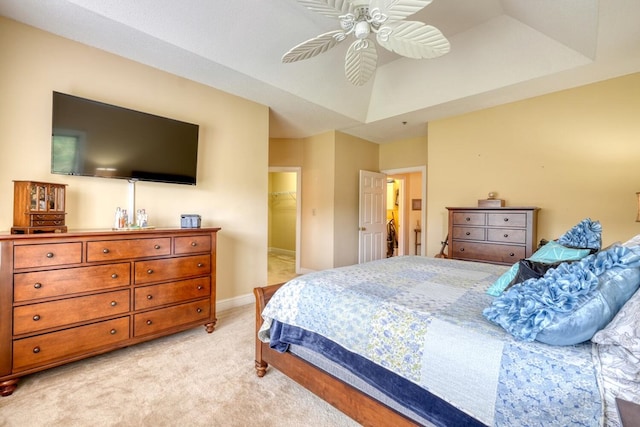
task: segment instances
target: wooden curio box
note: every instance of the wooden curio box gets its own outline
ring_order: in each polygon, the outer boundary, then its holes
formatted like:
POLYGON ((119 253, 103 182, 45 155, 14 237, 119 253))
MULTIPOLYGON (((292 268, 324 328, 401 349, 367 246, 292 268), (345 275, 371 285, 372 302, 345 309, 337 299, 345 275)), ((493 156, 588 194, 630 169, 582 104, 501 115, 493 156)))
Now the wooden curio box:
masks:
POLYGON ((11 230, 12 234, 60 233, 68 231, 65 222, 65 207, 66 185, 62 184, 31 181, 14 181, 14 224, 11 230))

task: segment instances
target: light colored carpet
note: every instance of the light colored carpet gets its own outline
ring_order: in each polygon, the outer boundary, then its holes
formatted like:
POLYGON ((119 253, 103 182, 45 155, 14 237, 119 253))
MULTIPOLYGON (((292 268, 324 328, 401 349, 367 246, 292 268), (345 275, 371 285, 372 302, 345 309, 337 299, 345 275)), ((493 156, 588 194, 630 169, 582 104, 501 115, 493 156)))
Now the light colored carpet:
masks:
POLYGON ((297 276, 295 272, 295 257, 285 254, 274 252, 269 252, 268 257, 268 285, 283 283, 297 276))
POLYGON ((246 306, 217 314, 219 319, 215 332, 208 335, 202 327, 28 376, 22 379, 13 395, 0 398, 0 426, 6 426, 190 426, 358 426, 355 422, 276 370, 269 370, 265 377, 257 378, 254 368, 254 306, 246 306))

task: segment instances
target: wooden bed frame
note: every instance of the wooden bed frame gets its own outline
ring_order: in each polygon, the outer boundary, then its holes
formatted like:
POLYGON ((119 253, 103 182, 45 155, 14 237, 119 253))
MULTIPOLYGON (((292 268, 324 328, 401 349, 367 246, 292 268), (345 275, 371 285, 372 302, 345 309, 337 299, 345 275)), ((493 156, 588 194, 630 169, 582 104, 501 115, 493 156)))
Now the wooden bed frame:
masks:
POLYGON ((274 293, 282 284, 253 288, 256 301, 256 339, 255 367, 259 378, 264 376, 269 365, 275 368, 312 392, 364 426, 416 426, 417 424, 394 410, 342 381, 289 352, 281 353, 271 349, 268 344, 261 342, 257 336, 258 331, 263 321, 261 314, 265 306, 274 293))

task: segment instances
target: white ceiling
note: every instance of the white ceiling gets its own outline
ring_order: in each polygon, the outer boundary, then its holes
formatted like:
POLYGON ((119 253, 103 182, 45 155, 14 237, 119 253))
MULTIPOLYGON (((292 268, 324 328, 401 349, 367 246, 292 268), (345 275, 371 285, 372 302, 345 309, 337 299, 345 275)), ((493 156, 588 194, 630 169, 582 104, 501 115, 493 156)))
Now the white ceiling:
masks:
POLYGON ((451 43, 451 53, 438 58, 419 60, 404 58, 379 48, 378 70, 370 82, 360 87, 351 85, 344 76, 344 58, 348 42, 308 60, 287 64, 280 63, 282 55, 292 47, 319 34, 339 28, 337 21, 320 15, 290 0, 0 0, 1 15, 228 92, 270 106, 270 137, 293 138, 310 136, 334 129, 379 143, 423 135, 429 121, 640 71, 640 0, 436 0, 409 19, 425 22, 440 29, 451 43))

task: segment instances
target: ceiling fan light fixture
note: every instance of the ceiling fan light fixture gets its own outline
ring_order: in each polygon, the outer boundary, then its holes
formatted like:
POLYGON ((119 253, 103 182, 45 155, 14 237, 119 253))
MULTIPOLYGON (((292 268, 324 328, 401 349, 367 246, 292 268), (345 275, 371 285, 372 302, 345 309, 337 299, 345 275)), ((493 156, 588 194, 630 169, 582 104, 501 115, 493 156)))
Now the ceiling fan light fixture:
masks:
POLYGON ((345 60, 345 75, 351 83, 358 86, 365 84, 375 72, 377 59, 376 44, 369 39, 371 33, 376 34, 376 39, 379 45, 390 51, 403 56, 416 59, 429 59, 448 53, 450 48, 448 41, 437 28, 415 21, 403 21, 407 17, 414 14, 432 2, 432 0, 297 0, 304 6, 327 17, 337 18, 341 29, 320 35, 296 46, 287 52, 282 59, 285 63, 310 58, 326 51, 340 43, 352 33, 356 39, 349 48, 345 60))
POLYGON ((355 37, 359 39, 364 39, 368 37, 371 32, 371 26, 368 22, 363 20, 356 23, 355 27, 354 32, 355 37))

